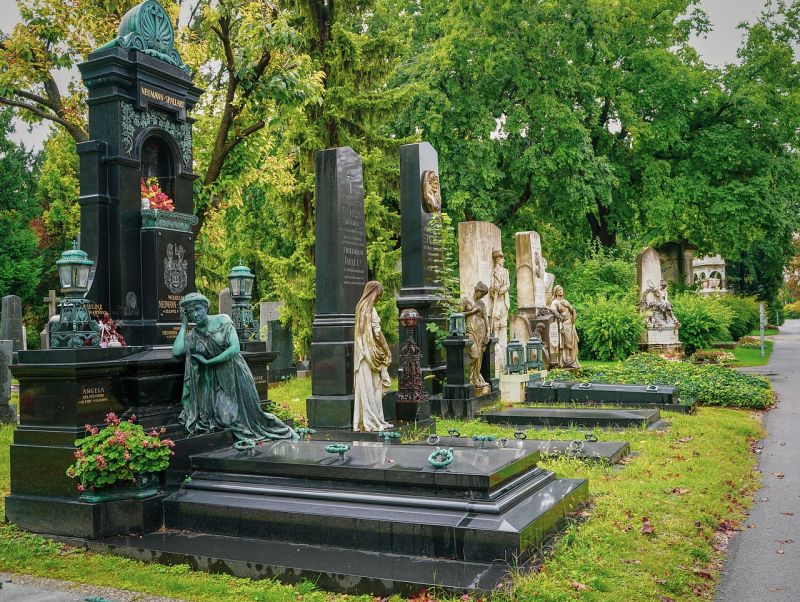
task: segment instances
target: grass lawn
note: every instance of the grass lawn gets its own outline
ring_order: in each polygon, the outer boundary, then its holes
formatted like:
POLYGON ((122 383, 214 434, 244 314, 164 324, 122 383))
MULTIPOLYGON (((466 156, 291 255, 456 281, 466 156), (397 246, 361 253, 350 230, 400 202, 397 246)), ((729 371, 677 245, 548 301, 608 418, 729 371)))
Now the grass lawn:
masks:
POLYGON ((601 368, 615 365, 620 362, 616 361, 611 361, 589 360, 580 360, 581 367, 588 368, 601 368))
MULTIPOLYGON (((585 463, 572 459, 546 459, 542 465, 562 477, 588 478, 593 502, 554 543, 539 571, 515 574, 512 585, 492 598, 498 600, 564 601, 573 599, 642 601, 712 599, 722 557, 720 537, 742 522, 759 479, 750 445, 763 434, 755 412, 703 407, 694 415, 664 413, 672 426, 663 432, 634 429, 613 432, 595 431, 600 440, 628 440, 634 454, 620 467, 585 463), (642 533, 645 518, 654 531, 642 533)), ((91 553, 21 532, 9 524, 0 524, 0 571, 31 574, 90 584, 103 585, 194 601, 243 600, 270 601, 375 600, 368 596, 352 597, 321 592, 310 583, 289 587, 273 581, 256 581, 190 571, 187 565, 168 567, 91 553)), ((457 427, 463 436, 482 433, 511 437, 513 430, 475 421, 440 420, 438 432, 457 427)), ((298 379, 276 387, 270 396, 277 401, 304 405, 311 381, 298 379)), ((0 495, 9 492, 9 448, 13 428, 0 426, 0 495)), ((536 432, 542 438, 582 439, 582 431, 558 429, 536 432)))
MULTIPOLYGON (((765 329, 765 336, 772 336, 777 335, 779 334, 779 330, 777 329, 765 329)), ((760 331, 759 329, 755 329, 750 332, 748 336, 754 336, 759 337, 760 335, 760 331)))
POLYGON ((755 348, 736 347, 733 351, 736 359, 735 367, 754 366, 761 366, 766 365, 773 350, 774 342, 770 340, 765 340, 764 349, 764 357, 761 357, 761 348, 755 348))

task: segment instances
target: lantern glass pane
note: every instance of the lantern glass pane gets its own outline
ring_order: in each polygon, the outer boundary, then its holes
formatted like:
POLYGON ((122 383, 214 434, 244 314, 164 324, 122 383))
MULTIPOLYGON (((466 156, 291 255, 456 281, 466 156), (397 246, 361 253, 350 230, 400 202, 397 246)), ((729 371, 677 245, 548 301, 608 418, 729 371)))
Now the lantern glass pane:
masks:
POLYGON ((229 279, 230 292, 232 296, 241 296, 241 279, 235 277, 229 279))
POLYGON ((243 295, 248 296, 252 296, 252 291, 254 279, 248 278, 246 279, 242 279, 243 289, 243 295))
POLYGON ((88 279, 90 270, 90 266, 83 265, 77 267, 77 275, 75 287, 79 289, 84 290, 88 289, 88 279))
POLYGON ((60 265, 58 269, 61 287, 65 289, 71 288, 73 285, 72 270, 72 266, 68 265, 60 265))

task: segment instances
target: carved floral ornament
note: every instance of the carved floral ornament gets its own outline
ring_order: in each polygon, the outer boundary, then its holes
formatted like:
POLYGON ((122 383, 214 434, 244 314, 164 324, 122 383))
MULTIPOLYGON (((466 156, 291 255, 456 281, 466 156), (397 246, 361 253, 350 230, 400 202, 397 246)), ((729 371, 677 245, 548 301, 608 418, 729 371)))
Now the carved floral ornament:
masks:
POLYGON ((438 213, 441 209, 441 190, 438 175, 434 170, 425 170, 422 175, 422 197, 425 208, 429 213, 438 213))
POLYGON ((127 103, 121 103, 122 113, 121 128, 123 151, 126 156, 133 157, 134 153, 134 144, 137 134, 142 130, 149 127, 156 127, 170 134, 180 149, 184 166, 190 170, 192 163, 192 151, 191 126, 187 123, 178 123, 172 120, 163 112, 151 109, 146 111, 138 111, 127 103))

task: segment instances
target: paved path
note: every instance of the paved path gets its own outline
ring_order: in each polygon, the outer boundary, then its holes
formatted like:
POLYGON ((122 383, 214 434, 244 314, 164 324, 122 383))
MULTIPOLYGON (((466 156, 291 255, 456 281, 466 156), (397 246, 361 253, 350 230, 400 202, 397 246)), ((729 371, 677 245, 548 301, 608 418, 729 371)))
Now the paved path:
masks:
POLYGON ((789 320, 781 328, 781 333, 775 340, 774 350, 764 373, 771 379, 779 398, 778 406, 765 415, 764 425, 767 432, 758 466, 763 475, 763 487, 755 496, 756 501, 745 524, 753 526, 737 534, 731 541, 720 587, 716 598, 717 602, 796 602, 800 600, 800 320, 789 320))
POLYGON ((0 602, 85 602, 87 597, 102 597, 110 602, 181 602, 177 600, 112 588, 78 584, 67 581, 16 574, 0 573, 0 602))

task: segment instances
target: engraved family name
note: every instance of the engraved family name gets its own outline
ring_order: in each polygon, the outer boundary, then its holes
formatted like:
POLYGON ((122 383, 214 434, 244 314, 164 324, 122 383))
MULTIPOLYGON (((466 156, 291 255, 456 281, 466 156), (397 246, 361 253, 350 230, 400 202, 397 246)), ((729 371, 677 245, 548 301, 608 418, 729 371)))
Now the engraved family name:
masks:
POLYGON ((185 100, 171 96, 143 86, 140 86, 140 93, 142 96, 179 109, 185 109, 185 100))

